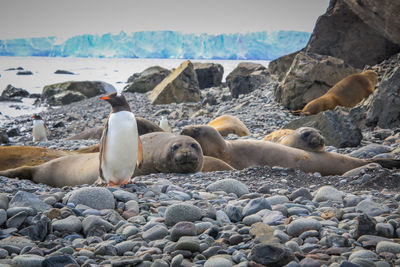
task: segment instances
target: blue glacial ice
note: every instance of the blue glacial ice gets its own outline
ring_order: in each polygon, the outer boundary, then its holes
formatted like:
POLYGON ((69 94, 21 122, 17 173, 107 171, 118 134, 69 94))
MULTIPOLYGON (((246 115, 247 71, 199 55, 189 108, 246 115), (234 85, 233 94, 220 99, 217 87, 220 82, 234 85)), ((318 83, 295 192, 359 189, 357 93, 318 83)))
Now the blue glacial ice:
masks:
POLYGON ((92 35, 88 34, 76 36, 63 40, 56 37, 31 38, 21 39, 0 40, 0 56, 34 56, 57 57, 89 57, 134 58, 154 58, 217 59, 248 60, 272 60, 283 55, 291 53, 304 48, 310 37, 310 32, 286 31, 221 34, 217 35, 207 34, 188 34, 172 31, 144 31, 129 34, 122 32, 115 34, 92 35))

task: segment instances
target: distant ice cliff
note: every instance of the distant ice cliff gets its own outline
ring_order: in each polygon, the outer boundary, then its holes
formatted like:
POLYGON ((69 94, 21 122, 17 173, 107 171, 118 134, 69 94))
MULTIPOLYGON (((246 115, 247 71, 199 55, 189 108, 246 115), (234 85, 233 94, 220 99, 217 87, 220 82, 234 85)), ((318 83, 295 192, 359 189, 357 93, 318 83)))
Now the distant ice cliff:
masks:
POLYGON ((123 32, 116 34, 92 35, 88 34, 76 36, 63 40, 56 37, 31 38, 21 39, 0 40, 0 56, 33 56, 56 57, 111 57, 134 58, 174 58, 197 59, 221 59, 244 60, 272 60, 283 55, 302 49, 308 42, 311 33, 294 31, 287 31, 244 33, 224 34, 215 35, 207 34, 188 34, 172 31, 143 31, 130 34, 123 32))

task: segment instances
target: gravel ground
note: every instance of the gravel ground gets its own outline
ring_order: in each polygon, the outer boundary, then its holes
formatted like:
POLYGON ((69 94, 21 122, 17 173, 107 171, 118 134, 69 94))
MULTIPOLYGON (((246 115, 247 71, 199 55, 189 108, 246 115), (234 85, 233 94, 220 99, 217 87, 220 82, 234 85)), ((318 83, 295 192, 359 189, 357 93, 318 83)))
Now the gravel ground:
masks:
MULTIPOLYGON (((274 167, 254 167, 240 171, 187 174, 155 174, 133 178, 135 183, 119 188, 101 188, 87 185, 74 187, 54 188, 24 180, 0 178, 0 264, 7 266, 64 266, 69 263, 73 266, 319 266, 391 266, 400 264, 400 246, 397 241, 400 236, 400 215, 398 210, 400 171, 380 168, 360 171, 353 177, 333 176, 321 177, 319 173, 307 174, 297 170, 274 167)), ((174 132, 178 133, 182 127, 192 124, 203 124, 220 115, 227 114, 235 115, 245 123, 252 134, 249 138, 260 139, 294 119, 289 112, 274 102, 273 89, 276 84, 272 83, 232 100, 226 87, 203 90, 203 103, 177 104, 152 106, 145 95, 127 93, 127 98, 134 114, 156 122, 167 115, 174 132)), ((110 110, 107 104, 96 97, 81 102, 43 112, 42 117, 47 121, 51 134, 48 142, 34 144, 45 147, 72 150, 97 143, 96 140, 68 141, 64 139, 86 129, 102 125, 110 110)), ((10 139, 10 145, 32 145, 30 116, 22 116, 2 123, 4 128, 15 133, 10 139)), ((372 143, 389 145, 395 152, 399 145, 395 142, 385 143, 386 138, 395 136, 398 129, 386 130, 384 135, 381 129, 364 129, 362 147, 339 149, 329 147, 330 151, 349 153, 372 143)))

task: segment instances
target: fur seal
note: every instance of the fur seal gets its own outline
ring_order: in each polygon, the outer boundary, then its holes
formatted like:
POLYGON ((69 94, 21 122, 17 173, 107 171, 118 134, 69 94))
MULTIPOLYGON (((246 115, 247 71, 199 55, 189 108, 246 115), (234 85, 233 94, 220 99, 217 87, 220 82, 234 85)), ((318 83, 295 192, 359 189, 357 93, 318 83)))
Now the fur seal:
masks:
MULTIPOLYGON (((162 132, 154 132, 142 136, 143 150, 144 155, 142 165, 140 169, 136 168, 133 176, 145 175, 153 173, 192 173, 200 171, 203 165, 203 154, 199 143, 191 137, 162 132)), ((33 167, 24 166, 17 168, 0 171, 0 176, 12 178, 18 178, 31 180, 37 183, 41 183, 56 187, 61 187, 71 185, 92 184, 99 178, 99 153, 90 153, 80 154, 71 152, 72 154, 61 157, 33 167)))
POLYGON ((208 172, 221 171, 225 171, 234 170, 234 168, 227 163, 220 159, 208 156, 203 156, 203 166, 201 170, 201 172, 208 172))
POLYGON ((100 166, 99 171, 101 181, 113 186, 127 183, 133 175, 136 167, 141 165, 142 157, 142 144, 138 132, 136 120, 134 115, 131 111, 129 105, 124 96, 115 92, 100 98, 111 104, 112 110, 105 124, 100 144, 100 153, 99 157, 100 161, 100 166))
MULTIPOLYGON (((161 128, 153 122, 144 118, 140 117, 135 117, 136 119, 138 131, 139 135, 141 135, 152 132, 161 132, 164 130, 161 128)), ((99 126, 94 128, 87 130, 84 131, 71 137, 67 138, 67 140, 95 139, 99 139, 101 138, 104 127, 105 126, 99 126)))
POLYGON ((40 115, 36 114, 32 115, 31 118, 33 118, 33 126, 32 130, 33 142, 46 141, 47 141, 47 133, 48 129, 44 121, 41 117, 40 115))
POLYGON ((373 162, 380 163, 383 167, 400 168, 400 160, 359 159, 336 153, 330 152, 317 152, 307 151, 278 144, 266 141, 256 140, 236 140, 226 141, 213 127, 201 125, 199 126, 185 126, 180 134, 191 136, 199 142, 202 148, 204 155, 215 157, 224 161, 236 169, 242 169, 253 166, 278 166, 299 169, 305 172, 318 172, 324 175, 340 175, 350 170, 367 164, 373 162))
POLYGON ((241 121, 236 117, 229 115, 223 115, 208 123, 207 125, 212 127, 219 131, 222 136, 227 136, 230 134, 235 134, 239 136, 249 136, 250 134, 249 130, 248 129, 242 121, 241 121))
POLYGON ((39 147, 29 146, 0 146, 0 170, 4 170, 26 165, 27 166, 34 166, 42 164, 53 159, 73 154, 73 152, 39 147))
POLYGON ((320 131, 314 128, 310 127, 301 127, 295 130, 287 129, 283 129, 277 130, 264 137, 263 141, 269 141, 280 144, 300 149, 309 151, 320 152, 325 151, 325 140, 320 131))
POLYGON ((346 77, 337 83, 331 88, 322 96, 311 101, 300 111, 296 111, 292 112, 295 114, 302 113, 300 114, 310 115, 317 114, 320 112, 327 110, 331 110, 338 106, 353 107, 367 97, 373 92, 376 85, 378 81, 378 77, 377 73, 371 70, 368 70, 358 74, 353 74, 346 77))

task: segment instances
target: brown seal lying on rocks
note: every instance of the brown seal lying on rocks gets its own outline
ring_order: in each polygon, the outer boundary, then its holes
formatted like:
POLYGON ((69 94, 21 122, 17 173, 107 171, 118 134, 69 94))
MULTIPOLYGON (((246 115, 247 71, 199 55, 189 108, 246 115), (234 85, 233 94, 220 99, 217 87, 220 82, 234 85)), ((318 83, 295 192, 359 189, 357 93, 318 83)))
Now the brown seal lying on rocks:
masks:
POLYGON ((358 74, 353 74, 348 76, 337 83, 331 88, 323 95, 311 101, 300 111, 294 111, 293 114, 299 114, 312 115, 327 110, 333 110, 336 106, 353 107, 367 97, 373 92, 376 85, 378 81, 378 76, 376 72, 371 70, 368 70, 358 74))
POLYGON ((250 134, 249 130, 248 129, 242 121, 241 121, 236 117, 229 115, 223 115, 208 123, 208 126, 210 126, 214 128, 218 131, 219 131, 222 136, 226 136, 230 134, 235 134, 239 136, 249 136, 250 134))
POLYGON ((304 150, 318 152, 325 151, 325 140, 320 131, 314 128, 310 127, 301 127, 295 130, 289 129, 283 129, 277 130, 271 133, 264 137, 263 141, 269 141, 280 144, 304 150))
POLYGON ((336 153, 330 152, 312 152, 286 146, 266 141, 254 140, 234 140, 226 141, 213 127, 201 125, 199 126, 185 126, 180 134, 191 136, 199 142, 202 148, 204 155, 215 157, 224 161, 236 169, 242 169, 253 166, 278 166, 299 169, 305 172, 318 172, 322 175, 340 175, 352 169, 374 162, 381 164, 383 167, 396 168, 400 168, 400 160, 366 159, 359 159, 336 153))

